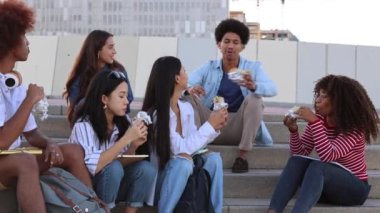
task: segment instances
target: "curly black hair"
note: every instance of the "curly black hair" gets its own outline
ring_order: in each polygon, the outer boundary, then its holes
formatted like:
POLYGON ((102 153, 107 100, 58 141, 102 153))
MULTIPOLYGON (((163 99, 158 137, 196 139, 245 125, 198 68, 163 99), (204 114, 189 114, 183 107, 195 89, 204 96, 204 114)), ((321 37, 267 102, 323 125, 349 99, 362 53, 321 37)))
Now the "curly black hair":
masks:
POLYGON ((26 5, 24 2, 16 0, 1 2, 0 0, 0 59, 2 59, 11 51, 18 45, 22 38, 25 34, 33 29, 35 21, 35 17, 34 10, 26 5))
POLYGON ((339 75, 327 75, 317 81, 314 90, 314 100, 323 89, 329 97, 333 108, 333 118, 335 122, 337 134, 356 130, 364 132, 367 143, 370 143, 370 137, 376 139, 379 132, 378 127, 379 117, 375 108, 364 87, 357 81, 348 77, 339 75))
POLYGON ((236 33, 240 37, 242 44, 246 45, 248 43, 250 36, 249 30, 247 26, 243 23, 237 20, 233 19, 226 19, 221 22, 218 25, 215 30, 215 37, 216 43, 222 42, 221 41, 222 39, 225 34, 229 32, 236 33))

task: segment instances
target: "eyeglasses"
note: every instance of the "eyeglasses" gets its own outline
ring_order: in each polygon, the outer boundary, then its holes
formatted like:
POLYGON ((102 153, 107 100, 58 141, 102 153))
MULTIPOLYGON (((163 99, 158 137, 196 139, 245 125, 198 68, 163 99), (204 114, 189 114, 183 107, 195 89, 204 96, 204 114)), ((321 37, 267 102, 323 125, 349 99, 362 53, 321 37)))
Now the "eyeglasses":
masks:
POLYGON ((125 74, 119 71, 111 71, 107 76, 107 78, 110 78, 112 76, 118 79, 126 79, 126 76, 124 75, 125 74))

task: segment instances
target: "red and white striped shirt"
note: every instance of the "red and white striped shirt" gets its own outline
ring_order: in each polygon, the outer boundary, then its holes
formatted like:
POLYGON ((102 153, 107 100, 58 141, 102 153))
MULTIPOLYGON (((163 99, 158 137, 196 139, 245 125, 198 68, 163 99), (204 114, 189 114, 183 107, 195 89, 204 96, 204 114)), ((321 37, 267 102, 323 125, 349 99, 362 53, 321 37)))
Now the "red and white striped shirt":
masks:
POLYGON ((296 154, 308 156, 314 148, 321 161, 326 162, 335 162, 340 164, 349 170, 361 180, 368 180, 367 167, 365 160, 365 137, 363 132, 355 131, 337 134, 335 128, 327 126, 326 120, 321 115, 317 115, 319 119, 317 121, 308 124, 302 137, 300 139, 298 131, 292 132, 290 136, 290 149, 292 154, 296 154))

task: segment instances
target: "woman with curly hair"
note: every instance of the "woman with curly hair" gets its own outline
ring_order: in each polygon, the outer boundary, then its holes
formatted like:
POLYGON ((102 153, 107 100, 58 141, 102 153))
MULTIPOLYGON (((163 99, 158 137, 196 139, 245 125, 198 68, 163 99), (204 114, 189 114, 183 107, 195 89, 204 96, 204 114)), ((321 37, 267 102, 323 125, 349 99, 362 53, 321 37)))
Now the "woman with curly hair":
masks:
MULTIPOLYGON (((13 0, 11 1, 0 2, 0 150, 14 149, 21 146, 21 134, 27 140, 30 145, 37 147, 43 150, 43 154, 35 156, 25 153, 0 156, 0 190, 9 187, 16 188, 17 200, 21 211, 25 213, 46 212, 42 193, 39 180, 40 173, 53 166, 61 167, 69 171, 89 186, 91 186, 91 179, 86 169, 83 159, 83 151, 79 145, 69 144, 58 145, 45 136, 39 131, 31 110, 35 104, 44 97, 44 93, 43 88, 34 84, 29 84, 27 90, 24 85, 13 87, 8 87, 5 80, 15 65, 16 61, 26 61, 29 53, 29 43, 26 38, 25 34, 33 29, 35 19, 33 10, 20 1, 13 0)), ((0 206, 4 206, 5 201, 0 199, 0 206)))
POLYGON ((307 107, 301 107, 296 111, 295 116, 286 116, 283 122, 290 132, 290 148, 292 155, 282 173, 271 200, 268 213, 282 212, 299 187, 297 198, 292 212, 308 212, 319 201, 331 204, 348 206, 355 205, 362 205, 368 197, 370 186, 368 182, 367 166, 365 160, 365 144, 370 143, 371 137, 375 139, 379 132, 377 126, 379 117, 373 104, 362 85, 358 81, 344 76, 334 75, 329 75, 320 79, 317 83, 314 90, 314 103, 315 113, 307 107), (308 123, 304 133, 300 138, 296 119, 303 119, 308 123), (318 159, 308 157, 313 150, 317 153, 318 159))
MULTIPOLYGON (((118 71, 123 73, 126 77, 126 82, 128 85, 128 101, 130 105, 133 100, 133 94, 125 68, 118 62, 114 58, 116 54, 115 45, 112 34, 108 32, 100 30, 94 30, 88 35, 83 44, 73 68, 66 83, 66 91, 64 92, 64 96, 69 104, 68 111, 68 119, 72 125, 74 121, 74 113, 77 105, 82 102, 89 84, 94 75, 100 71, 118 71)), ((126 112, 129 113, 129 105, 126 112)))

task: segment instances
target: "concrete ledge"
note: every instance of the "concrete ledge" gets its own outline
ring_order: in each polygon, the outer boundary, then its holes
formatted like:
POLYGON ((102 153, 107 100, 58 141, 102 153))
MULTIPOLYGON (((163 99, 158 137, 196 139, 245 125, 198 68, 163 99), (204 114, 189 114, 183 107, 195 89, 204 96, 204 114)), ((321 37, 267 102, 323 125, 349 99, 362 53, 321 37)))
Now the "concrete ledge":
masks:
MULTIPOLYGON (((245 198, 266 199, 270 198, 280 175, 282 170, 273 170, 275 169, 265 170, 266 169, 258 170, 260 169, 251 170, 247 173, 239 174, 232 173, 229 168, 228 170, 224 170, 224 196, 232 198, 245 198)), ((372 187, 368 198, 376 199, 380 199, 380 170, 368 170, 369 178, 369 183, 372 187)))
MULTIPOLYGON (((239 198, 225 198, 224 200, 223 213, 265 213, 269 205, 270 199, 239 198)), ((376 199, 369 199, 361 206, 354 206, 350 207, 342 206, 335 206, 324 204, 318 204, 310 210, 311 213, 374 213, 378 213, 380 208, 380 200, 376 199)), ((17 205, 15 202, 15 197, 10 195, 4 197, 5 193, 2 190, 0 193, 0 199, 1 213, 13 213, 18 212, 17 205)), ((139 213, 152 213, 157 212, 157 209, 154 207, 144 207, 138 210, 139 213)), ((112 209, 111 213, 123 213, 124 203, 119 203, 116 208, 112 209)), ((286 213, 291 212, 291 210, 294 205, 295 199, 292 199, 289 203, 284 212, 286 213)))

